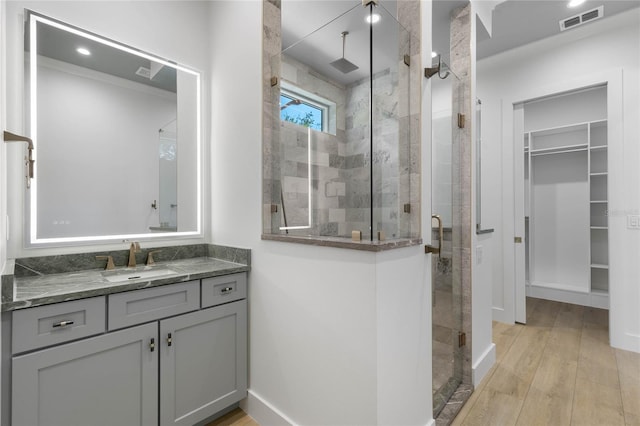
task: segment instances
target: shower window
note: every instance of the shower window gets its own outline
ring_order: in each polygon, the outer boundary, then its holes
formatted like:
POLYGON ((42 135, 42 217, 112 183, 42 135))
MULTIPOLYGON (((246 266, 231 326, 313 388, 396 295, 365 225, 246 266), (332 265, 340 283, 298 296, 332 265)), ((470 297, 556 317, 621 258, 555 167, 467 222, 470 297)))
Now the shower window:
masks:
POLYGON ((328 133, 335 134, 336 110, 336 103, 317 94, 309 92, 286 81, 282 81, 280 93, 280 116, 281 120, 290 122, 316 130, 328 133))
POLYGON ((324 124, 326 120, 324 118, 326 115, 325 109, 303 101, 297 97, 281 94, 280 97, 281 120, 290 122, 317 130, 324 131, 326 126, 324 124))

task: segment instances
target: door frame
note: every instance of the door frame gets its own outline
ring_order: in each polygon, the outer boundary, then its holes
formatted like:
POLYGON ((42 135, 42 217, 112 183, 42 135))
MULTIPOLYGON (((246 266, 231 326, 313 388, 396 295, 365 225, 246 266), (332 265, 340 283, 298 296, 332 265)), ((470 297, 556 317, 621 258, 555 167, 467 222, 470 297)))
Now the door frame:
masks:
MULTIPOLYGON (((502 180, 503 196, 502 200, 503 234, 503 289, 504 311, 498 315, 494 307, 494 319, 507 323, 526 322, 526 286, 524 277, 516 280, 517 263, 524 265, 524 244, 518 254, 521 258, 517 259, 514 239, 517 235, 515 209, 516 191, 524 191, 523 186, 516 185, 516 161, 522 161, 523 152, 516 150, 515 141, 518 117, 514 110, 517 105, 537 99, 590 87, 607 84, 607 104, 608 136, 610 141, 620 141, 609 145, 609 164, 623 164, 623 111, 622 68, 614 68, 609 70, 596 72, 571 79, 555 79, 551 76, 547 84, 535 87, 524 87, 521 91, 514 93, 508 98, 501 99, 502 115, 502 180)), ((616 281, 617 272, 622 270, 617 266, 618 260, 614 251, 614 245, 610 245, 609 286, 610 323, 608 328, 614 331, 616 298, 625 296, 617 294, 616 281)), ((621 205, 624 196, 615 190, 609 190, 609 206, 621 205)), ((609 177, 609 188, 621 188, 615 175, 609 177)), ((616 234, 615 229, 610 229, 610 238, 615 240, 611 233, 616 234)))

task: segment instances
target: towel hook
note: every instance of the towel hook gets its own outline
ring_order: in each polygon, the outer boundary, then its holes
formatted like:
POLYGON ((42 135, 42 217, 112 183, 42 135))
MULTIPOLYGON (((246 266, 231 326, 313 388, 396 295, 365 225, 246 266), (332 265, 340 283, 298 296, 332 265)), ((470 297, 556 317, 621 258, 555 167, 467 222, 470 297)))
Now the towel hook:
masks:
POLYGON ((30 188, 30 182, 34 175, 34 166, 35 160, 33 160, 33 154, 34 146, 32 141, 30 138, 12 133, 5 130, 3 136, 4 142, 26 142, 28 145, 28 157, 25 157, 25 163, 27 168, 26 177, 26 184, 27 188, 30 188))

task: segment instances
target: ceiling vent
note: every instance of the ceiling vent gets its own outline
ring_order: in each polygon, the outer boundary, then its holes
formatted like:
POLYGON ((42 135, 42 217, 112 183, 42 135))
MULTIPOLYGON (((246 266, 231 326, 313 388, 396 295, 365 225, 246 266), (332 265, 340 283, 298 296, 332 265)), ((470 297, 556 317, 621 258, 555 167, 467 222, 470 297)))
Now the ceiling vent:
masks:
POLYGON ((150 78, 150 69, 145 67, 140 66, 138 70, 137 70, 135 74, 136 74, 139 76, 147 78, 150 78))
POLYGON ((600 6, 600 7, 584 12, 578 15, 573 16, 560 21, 560 27, 561 31, 564 31, 598 19, 602 17, 604 13, 604 6, 600 6))

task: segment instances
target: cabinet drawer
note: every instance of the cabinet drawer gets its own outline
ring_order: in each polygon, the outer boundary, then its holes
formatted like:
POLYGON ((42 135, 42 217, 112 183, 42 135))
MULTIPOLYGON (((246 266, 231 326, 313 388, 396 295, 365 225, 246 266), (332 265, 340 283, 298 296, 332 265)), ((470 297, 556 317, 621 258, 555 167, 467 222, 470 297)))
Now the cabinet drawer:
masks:
POLYGON ((239 273, 235 274, 227 275, 203 279, 202 282, 202 307, 204 308, 246 298, 247 288, 247 282, 246 273, 239 273))
POLYGON ((197 310, 200 308, 200 302, 199 281, 191 281, 185 283, 175 284, 159 287, 116 294, 108 296, 108 329, 113 330, 197 310))
POLYGON ((26 351, 103 333, 105 329, 105 296, 97 297, 14 311, 12 319, 12 353, 14 354, 26 351))

